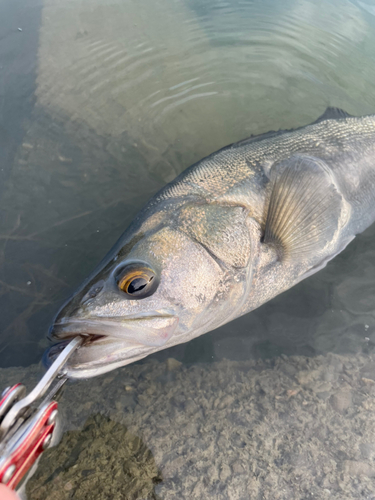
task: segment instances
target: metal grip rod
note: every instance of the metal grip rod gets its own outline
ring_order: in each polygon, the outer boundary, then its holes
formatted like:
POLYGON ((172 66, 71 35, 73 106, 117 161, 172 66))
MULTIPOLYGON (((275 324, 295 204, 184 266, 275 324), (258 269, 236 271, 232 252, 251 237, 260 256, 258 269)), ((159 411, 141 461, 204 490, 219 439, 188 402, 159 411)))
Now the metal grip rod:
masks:
POLYGON ((82 345, 84 338, 80 336, 77 336, 66 346, 53 363, 33 390, 25 397, 16 403, 9 411, 0 425, 0 438, 5 435, 9 429, 20 415, 24 409, 27 409, 31 404, 44 395, 52 383, 56 378, 58 374, 69 358, 73 354, 76 349, 82 345))

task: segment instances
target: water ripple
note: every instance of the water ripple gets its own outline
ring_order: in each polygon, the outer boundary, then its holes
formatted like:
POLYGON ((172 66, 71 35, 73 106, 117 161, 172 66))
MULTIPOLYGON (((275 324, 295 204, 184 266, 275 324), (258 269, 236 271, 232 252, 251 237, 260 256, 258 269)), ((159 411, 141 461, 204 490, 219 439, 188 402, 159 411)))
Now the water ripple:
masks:
MULTIPOLYGON (((229 101, 238 114, 245 104, 250 109, 272 92, 277 92, 281 101, 286 103, 285 94, 294 107, 306 106, 308 100, 320 101, 322 108, 332 100, 330 96, 349 103, 359 99, 365 102, 375 101, 373 82, 375 78, 374 53, 359 49, 370 28, 362 16, 363 6, 337 0, 326 1, 324 12, 314 3, 308 0, 279 2, 272 0, 236 1, 190 0, 177 4, 164 0, 140 17, 138 11, 133 13, 133 22, 125 12, 113 10, 113 18, 108 17, 104 26, 92 13, 87 18, 98 23, 94 27, 81 16, 80 37, 66 37, 67 43, 65 49, 71 56, 67 59, 61 47, 56 45, 56 61, 51 61, 54 71, 42 71, 38 92, 39 102, 54 103, 76 117, 80 117, 102 133, 109 130, 116 135, 127 129, 133 117, 137 116, 141 135, 155 136, 154 145, 158 140, 155 126, 163 118, 163 126, 172 127, 180 111, 194 113, 197 98, 205 106, 207 114, 220 114, 235 121, 228 109, 229 101), (195 92, 203 87, 210 87, 210 92, 195 92), (360 84, 356 82, 359 71, 362 75, 360 84), (295 88, 293 95, 288 89, 295 88)), ((242 117, 243 129, 251 131, 253 126, 242 117)), ((237 119, 235 127, 242 124, 237 119)))
MULTIPOLYGON (((206 82, 208 83, 204 83, 197 85, 193 86, 172 96, 165 97, 151 104, 151 108, 152 108, 164 102, 169 100, 174 99, 199 88, 214 84, 214 82, 206 82)), ((200 94, 200 96, 205 95, 211 95, 211 93, 207 94, 208 93, 204 94, 200 94)), ((186 100, 180 100, 177 102, 186 102, 186 100)), ((175 88, 174 89, 180 86, 181 85, 178 85, 171 88, 175 88)))
POLYGON ((180 106, 185 103, 194 99, 211 96, 218 94, 218 92, 207 92, 205 93, 201 93, 195 94, 188 96, 183 99, 178 100, 175 102, 164 107, 163 111, 159 115, 160 117, 164 115, 175 108, 180 106))

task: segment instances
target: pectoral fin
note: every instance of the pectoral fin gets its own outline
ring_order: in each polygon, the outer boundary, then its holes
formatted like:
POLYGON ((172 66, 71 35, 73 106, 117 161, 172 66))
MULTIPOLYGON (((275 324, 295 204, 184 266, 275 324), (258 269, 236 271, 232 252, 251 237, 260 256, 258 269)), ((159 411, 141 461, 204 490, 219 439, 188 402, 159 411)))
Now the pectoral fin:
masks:
POLYGON ((294 156, 273 167, 271 174, 271 181, 273 185, 266 222, 264 243, 274 245, 280 259, 308 259, 322 252, 332 241, 339 225, 344 201, 335 184, 332 173, 324 161, 314 157, 304 156, 294 156))

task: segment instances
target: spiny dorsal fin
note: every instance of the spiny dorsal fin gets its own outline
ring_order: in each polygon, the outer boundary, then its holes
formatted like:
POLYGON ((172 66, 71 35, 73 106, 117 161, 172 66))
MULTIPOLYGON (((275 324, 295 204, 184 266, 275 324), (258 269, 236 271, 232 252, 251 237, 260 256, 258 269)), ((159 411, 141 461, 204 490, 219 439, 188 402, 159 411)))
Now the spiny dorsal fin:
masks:
POLYGON ((339 108, 335 107, 327 107, 324 113, 314 122, 312 123, 317 123, 330 119, 336 119, 352 117, 353 116, 349 114, 343 110, 339 108))
POLYGON ((321 252, 332 239, 339 223, 343 201, 341 194, 337 190, 329 168, 324 161, 314 157, 296 155, 274 166, 270 176, 275 178, 272 190, 267 217, 265 230, 264 243, 273 244, 281 260, 290 259, 304 260, 312 257, 321 252))
POLYGON ((282 134, 286 132, 293 132, 293 128, 288 130, 271 131, 257 135, 253 135, 236 143, 233 143, 230 147, 234 148, 242 146, 253 142, 257 142, 266 139, 272 138, 282 134))
MULTIPOLYGON (((262 140, 272 138, 281 135, 285 133, 292 132, 305 127, 299 127, 295 129, 281 129, 277 131, 271 131, 261 134, 257 135, 253 135, 248 138, 242 140, 227 147, 236 148, 253 142, 257 142, 262 140)), ((332 119, 337 119, 351 117, 353 116, 343 110, 339 108, 333 107, 327 107, 324 113, 316 120, 312 124, 318 123, 325 120, 332 119)))

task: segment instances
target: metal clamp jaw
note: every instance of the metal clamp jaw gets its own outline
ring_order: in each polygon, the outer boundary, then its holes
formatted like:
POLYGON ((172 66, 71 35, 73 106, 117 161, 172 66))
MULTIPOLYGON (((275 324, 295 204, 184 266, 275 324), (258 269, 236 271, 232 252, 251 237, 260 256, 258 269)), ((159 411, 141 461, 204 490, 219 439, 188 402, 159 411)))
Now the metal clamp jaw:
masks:
POLYGON ((52 400, 67 380, 63 373, 63 367, 75 350, 81 346, 84 339, 76 336, 59 355, 34 389, 25 397, 26 391, 25 386, 18 384, 5 390, 0 398, 0 482, 14 489, 43 451, 50 445, 56 422, 58 403, 52 400), (57 381, 47 396, 38 404, 35 403, 43 397, 54 381, 57 381))

